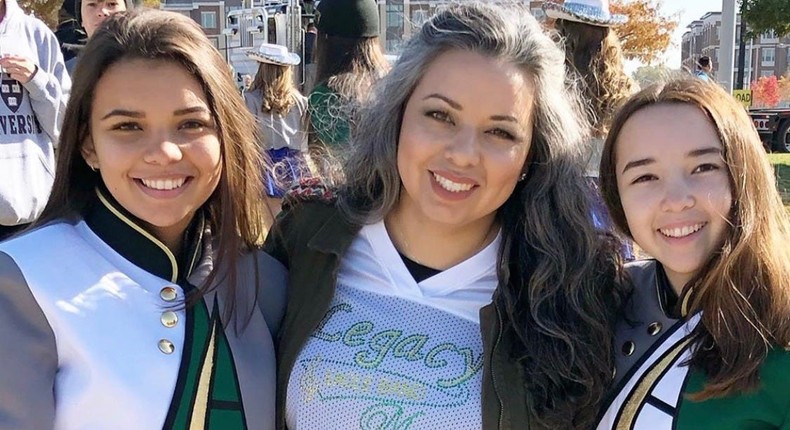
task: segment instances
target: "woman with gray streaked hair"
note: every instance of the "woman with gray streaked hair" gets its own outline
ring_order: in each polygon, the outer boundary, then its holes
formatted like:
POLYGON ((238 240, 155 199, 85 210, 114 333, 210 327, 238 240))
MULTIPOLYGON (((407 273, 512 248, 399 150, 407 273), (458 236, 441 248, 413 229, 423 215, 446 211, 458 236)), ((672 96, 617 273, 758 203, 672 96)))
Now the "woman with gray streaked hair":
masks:
POLYGON ((481 429, 589 428, 594 424, 613 370, 612 325, 625 295, 614 243, 592 226, 583 176, 582 146, 587 129, 580 119, 578 97, 565 87, 564 55, 524 7, 472 3, 448 6, 430 19, 408 44, 390 73, 382 80, 362 116, 354 140, 355 151, 346 167, 347 181, 330 200, 328 190, 303 188, 268 237, 266 249, 290 269, 288 310, 280 332, 277 425, 279 429, 346 428, 481 429))

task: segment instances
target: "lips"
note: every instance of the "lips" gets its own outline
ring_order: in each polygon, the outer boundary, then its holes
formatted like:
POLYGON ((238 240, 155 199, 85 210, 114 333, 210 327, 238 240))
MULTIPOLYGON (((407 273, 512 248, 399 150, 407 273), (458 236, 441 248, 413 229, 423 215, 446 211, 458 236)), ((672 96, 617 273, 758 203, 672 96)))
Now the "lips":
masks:
POLYGON ((673 238, 681 238, 686 237, 698 231, 704 227, 708 223, 695 223, 697 224, 688 225, 680 227, 668 228, 663 228, 658 230, 662 235, 673 238))

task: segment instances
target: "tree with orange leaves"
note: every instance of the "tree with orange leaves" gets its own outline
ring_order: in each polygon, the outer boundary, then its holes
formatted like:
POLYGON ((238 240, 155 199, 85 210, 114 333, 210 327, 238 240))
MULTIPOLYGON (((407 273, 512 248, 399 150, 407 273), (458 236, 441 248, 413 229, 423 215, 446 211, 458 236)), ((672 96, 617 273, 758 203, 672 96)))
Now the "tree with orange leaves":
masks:
POLYGON ((780 99, 779 84, 776 76, 772 75, 773 76, 761 77, 756 81, 751 83, 752 94, 752 98, 755 106, 769 108, 775 107, 779 103, 780 99))
POLYGON ((660 1, 646 0, 613 0, 610 4, 612 14, 622 14, 629 17, 628 23, 614 28, 622 43, 625 58, 639 60, 644 63, 650 64, 669 48, 672 32, 677 28, 679 20, 679 14, 667 16, 661 14, 659 10, 660 1))

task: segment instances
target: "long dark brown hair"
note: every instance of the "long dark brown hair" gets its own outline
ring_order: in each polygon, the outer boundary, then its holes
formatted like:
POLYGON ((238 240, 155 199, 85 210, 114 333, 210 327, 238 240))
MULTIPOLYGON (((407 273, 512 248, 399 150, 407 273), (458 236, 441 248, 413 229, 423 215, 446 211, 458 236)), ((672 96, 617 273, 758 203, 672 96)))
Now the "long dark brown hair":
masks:
POLYGON ((397 166, 397 153, 404 108, 425 71, 439 55, 454 49, 475 52, 497 61, 511 62, 532 79, 535 88, 532 139, 524 180, 518 182, 510 198, 497 210, 502 233, 497 270, 499 285, 495 298, 503 324, 503 333, 512 349, 506 352, 522 367, 521 380, 527 394, 523 404, 530 416, 529 429, 593 429, 601 403, 612 381, 614 324, 627 293, 627 286, 620 282, 620 258, 610 237, 594 228, 587 196, 589 189, 583 179, 583 143, 589 138, 577 92, 565 82, 566 72, 563 54, 524 6, 472 2, 450 5, 426 22, 409 42, 391 71, 376 85, 374 95, 362 113, 354 140, 355 150, 346 168, 347 183, 340 195, 340 206, 348 218, 359 224, 382 219, 398 205, 402 185, 397 166))
POLYGON ((616 173, 616 152, 619 135, 625 123, 639 110, 659 104, 684 104, 700 109, 716 129, 723 148, 723 156, 728 168, 733 204, 729 218, 729 225, 719 249, 714 252, 685 287, 688 297, 688 313, 701 312, 701 322, 694 331, 696 348, 690 361, 693 366, 704 371, 709 380, 702 391, 694 394, 693 399, 701 400, 743 392, 758 387, 760 365, 772 348, 790 346, 790 222, 776 187, 775 178, 759 137, 743 107, 717 85, 692 78, 684 78, 648 87, 631 98, 616 115, 604 148, 600 172, 601 190, 615 224, 627 235, 631 236, 618 192, 616 173))
POLYGON ((325 84, 345 100, 356 101, 363 100, 372 84, 387 72, 389 67, 380 46, 380 41, 378 37, 362 38, 350 38, 319 34, 316 44, 315 60, 316 64, 316 85, 325 84))
MULTIPOLYGON (((260 198, 263 188, 258 173, 262 168, 255 138, 254 120, 239 96, 228 66, 194 21, 177 13, 152 10, 137 10, 131 12, 114 14, 105 21, 86 46, 74 75, 72 91, 63 122, 54 184, 49 201, 35 225, 42 225, 54 220, 84 215, 95 198, 95 190, 101 183, 101 176, 89 168, 81 153, 81 148, 91 132, 91 113, 96 85, 109 67, 122 61, 142 59, 177 63, 199 82, 205 94, 220 139, 222 171, 218 186, 204 205, 212 236, 218 245, 214 269, 199 294, 189 299, 191 303, 213 288, 218 267, 235 268, 241 251, 259 246, 266 233, 269 216, 260 198)), ((227 270, 227 285, 230 297, 235 297, 237 275, 235 270, 227 270)), ((235 306, 234 300, 227 300, 224 313, 230 318, 235 306)))
POLYGON ((616 108, 633 93, 634 83, 625 72, 623 54, 619 39, 614 31, 609 28, 559 19, 555 23, 555 28, 563 40, 566 54, 566 64, 580 82, 584 98, 588 104, 588 112, 595 133, 600 137, 605 136, 610 122, 616 108))

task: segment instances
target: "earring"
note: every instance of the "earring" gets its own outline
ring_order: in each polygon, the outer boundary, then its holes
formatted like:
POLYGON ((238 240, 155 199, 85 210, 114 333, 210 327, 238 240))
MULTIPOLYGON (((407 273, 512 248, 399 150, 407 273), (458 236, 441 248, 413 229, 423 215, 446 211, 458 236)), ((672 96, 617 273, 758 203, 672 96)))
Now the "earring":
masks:
POLYGON ((518 181, 520 182, 525 180, 527 176, 527 173, 525 172, 521 174, 518 181))
POLYGON ((98 170, 97 167, 91 164, 89 164, 89 168, 94 172, 96 172, 98 170))

